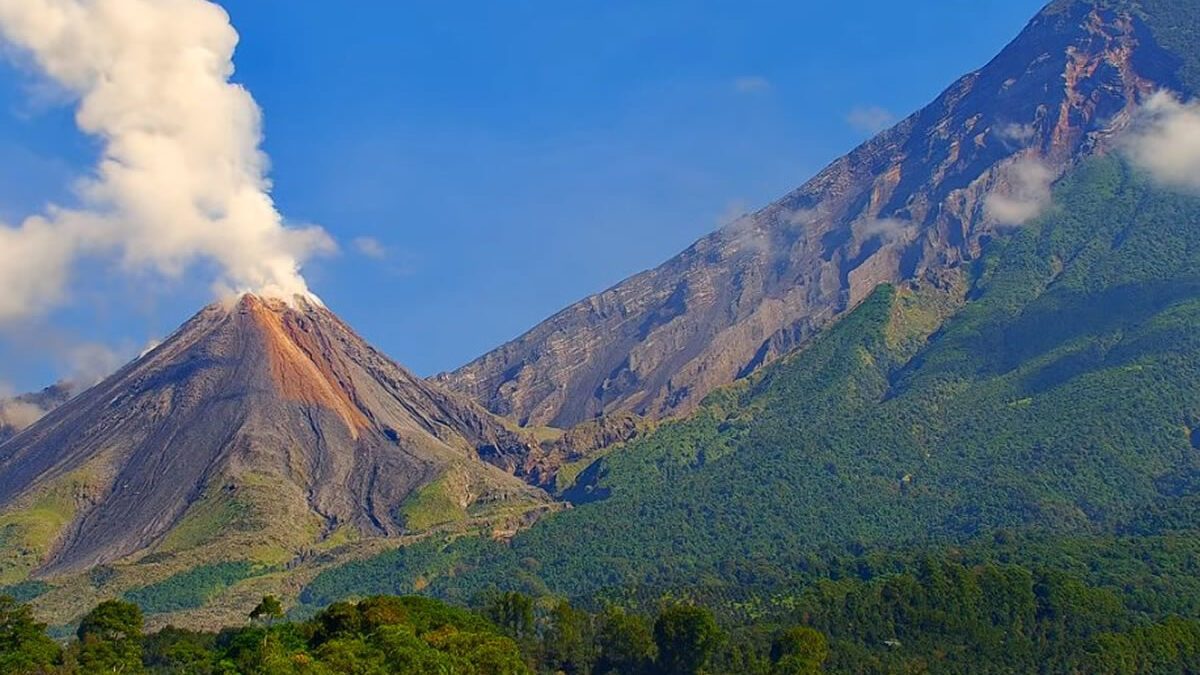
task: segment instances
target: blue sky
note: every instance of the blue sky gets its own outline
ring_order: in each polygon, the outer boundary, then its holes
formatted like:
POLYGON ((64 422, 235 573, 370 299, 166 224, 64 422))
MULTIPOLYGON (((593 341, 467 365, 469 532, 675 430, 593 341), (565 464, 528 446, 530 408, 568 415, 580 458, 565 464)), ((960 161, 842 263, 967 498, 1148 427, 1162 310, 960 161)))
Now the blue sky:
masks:
MULTIPOLYGON (((869 127, 916 110, 957 77, 982 65, 1018 32, 1042 4, 1039 0, 801 2, 612 0, 476 2, 313 2, 306 0, 229 0, 223 2, 240 34, 236 80, 249 88, 263 109, 277 206, 294 223, 318 223, 338 239, 342 252, 305 268, 311 288, 376 346, 423 375, 452 368, 523 332, 558 309, 673 255, 732 215, 769 203, 872 134, 869 127)), ((20 389, 32 389, 88 364, 100 343, 125 355, 166 334, 212 298, 200 271, 174 283, 118 275, 99 261, 86 270, 70 305, 44 318, 0 333, 0 381, 20 389)), ((89 170, 98 146, 75 131, 70 104, 9 64, 0 67, 0 218, 14 223, 50 202, 70 204, 72 180, 89 170)))

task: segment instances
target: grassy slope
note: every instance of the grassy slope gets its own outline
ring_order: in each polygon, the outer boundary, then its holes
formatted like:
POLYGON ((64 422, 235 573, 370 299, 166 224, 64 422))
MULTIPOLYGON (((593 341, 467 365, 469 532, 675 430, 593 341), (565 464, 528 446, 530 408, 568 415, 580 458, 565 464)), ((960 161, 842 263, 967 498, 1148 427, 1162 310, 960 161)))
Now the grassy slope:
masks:
POLYGON ((353 592, 410 588, 417 577, 435 592, 463 597, 491 585, 580 594, 628 584, 716 583, 755 568, 782 568, 834 550, 853 553, 880 547, 944 545, 973 541, 996 530, 1104 537, 1119 533, 1149 534, 1174 527, 1194 527, 1193 508, 1200 490, 1200 461, 1188 435, 1200 424, 1200 251, 1195 235, 1200 200, 1154 190, 1114 160, 1094 162, 1066 179, 1056 193, 1057 210, 1005 241, 996 242, 971 276, 970 302, 925 342, 954 303, 954 294, 885 287, 809 347, 755 379, 714 395, 700 412, 611 454, 580 474, 593 501, 543 521, 506 547, 464 540, 442 550, 412 551, 405 560, 367 561, 317 577, 305 597, 315 603, 353 592))

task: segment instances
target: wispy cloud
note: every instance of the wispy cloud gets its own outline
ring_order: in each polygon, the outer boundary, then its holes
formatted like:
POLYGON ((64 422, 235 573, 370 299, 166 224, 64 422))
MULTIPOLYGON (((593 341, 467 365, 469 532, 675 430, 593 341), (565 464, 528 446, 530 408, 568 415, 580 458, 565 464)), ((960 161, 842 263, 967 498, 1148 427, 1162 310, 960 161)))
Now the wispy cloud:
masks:
POLYGON ((809 209, 793 209, 785 212, 783 220, 789 226, 798 230, 802 230, 819 222, 827 213, 824 209, 819 206, 818 207, 809 209))
POLYGON ((1038 159, 1029 157, 1017 160, 1002 170, 1000 187, 985 198, 985 214, 996 223, 1004 225, 1022 225, 1040 215, 1052 202, 1051 186, 1056 176, 1055 172, 1038 159))
POLYGON ((8 429, 20 432, 33 424, 46 414, 48 410, 34 402, 17 399, 12 387, 4 382, 0 382, 0 430, 8 429))
POLYGON ((1183 103, 1171 92, 1161 91, 1147 100, 1135 117, 1133 126, 1121 147, 1134 164, 1145 170, 1157 181, 1169 186, 1191 190, 1200 190, 1200 104, 1194 101, 1183 103))
POLYGON ((915 232, 916 226, 910 221, 893 218, 866 218, 858 221, 853 225, 853 229, 862 240, 878 238, 885 243, 906 240, 915 232))
POLYGON ((738 77, 734 80, 733 85, 734 90, 740 93, 745 93, 749 94, 756 93, 762 93, 771 90, 773 85, 767 77, 752 75, 738 77))
POLYGON ((852 109, 848 115, 846 121, 850 126, 858 131, 874 135, 887 129, 894 125, 899 120, 895 114, 883 107, 872 105, 870 106, 859 106, 852 109))
POLYGON ((1002 140, 1023 145, 1033 139, 1037 132, 1036 126, 1030 124, 1021 124, 1012 123, 999 126, 995 130, 995 134, 1002 140))
POLYGON ((17 400, 2 400, 0 404, 0 427, 10 427, 17 431, 21 431, 35 423, 49 411, 33 403, 17 400))
POLYGON ((130 361, 139 352, 128 343, 119 349, 105 344, 93 342, 81 342, 70 347, 66 354, 65 360, 71 374, 68 379, 72 382, 84 388, 95 385, 130 361))
POLYGON ((373 237, 361 236, 353 239, 351 243, 355 250, 359 253, 369 258, 377 260, 382 260, 386 258, 388 254, 387 248, 377 239, 373 237))

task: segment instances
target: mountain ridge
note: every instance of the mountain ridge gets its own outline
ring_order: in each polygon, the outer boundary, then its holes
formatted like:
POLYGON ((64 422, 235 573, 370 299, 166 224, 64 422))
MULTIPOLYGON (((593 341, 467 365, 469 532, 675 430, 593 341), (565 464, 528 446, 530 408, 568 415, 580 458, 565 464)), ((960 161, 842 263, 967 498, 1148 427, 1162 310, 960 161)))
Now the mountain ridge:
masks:
POLYGON ((667 594, 707 582, 727 591, 746 584, 781 585, 848 556, 863 561, 865 579, 880 574, 873 561, 895 551, 1003 550, 1007 563, 1023 554, 1004 542, 1077 537, 1101 538, 1114 549, 1134 544, 1162 553, 1141 537, 1194 537, 1200 511, 1200 458, 1195 441, 1200 418, 1200 240, 1195 237, 1200 198, 1163 188, 1116 157, 1092 159, 1068 173, 1055 189, 1055 207, 1031 223, 986 243, 981 261, 961 268, 940 287, 924 282, 885 284, 808 344, 751 376, 710 394, 696 414, 672 421, 591 463, 566 491, 577 507, 541 521, 500 547, 485 541, 432 541, 403 556, 385 554, 321 573, 300 597, 317 604, 350 594, 424 592, 463 602, 487 588, 590 597, 656 588, 667 594))
POLYGON ((1164 87, 1190 91, 1179 75, 1183 61, 1160 46, 1133 2, 1112 10, 1109 3, 1069 0, 1048 6, 992 62, 958 80, 931 104, 837 160, 797 190, 752 215, 701 239, 675 258, 564 309, 516 339, 435 380, 478 400, 492 411, 531 425, 569 426, 602 414, 627 411, 657 419, 688 413, 710 390, 746 375, 807 340, 834 317, 857 305, 877 284, 939 274, 978 256, 981 241, 1002 225, 984 209, 988 194, 1020 191, 1019 161, 1037 161, 1056 177, 1080 158, 1107 151, 1113 137, 1145 97, 1164 87))

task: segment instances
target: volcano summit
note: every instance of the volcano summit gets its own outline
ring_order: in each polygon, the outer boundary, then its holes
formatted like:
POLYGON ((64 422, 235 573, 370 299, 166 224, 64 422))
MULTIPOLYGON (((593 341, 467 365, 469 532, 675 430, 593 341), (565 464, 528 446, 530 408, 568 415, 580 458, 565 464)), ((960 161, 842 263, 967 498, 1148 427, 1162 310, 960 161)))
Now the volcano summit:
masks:
POLYGON ((480 458, 502 461, 529 451, 521 439, 481 407, 416 377, 371 347, 325 307, 298 296, 291 303, 244 294, 238 301, 207 306, 161 345, 0 446, 0 532, 5 543, 0 578, 16 579, 30 572, 64 573, 135 558, 152 550, 160 559, 185 550, 207 559, 226 559, 240 551, 254 561, 281 563, 324 543, 404 534, 501 505, 539 506, 549 501, 545 494, 480 458))

